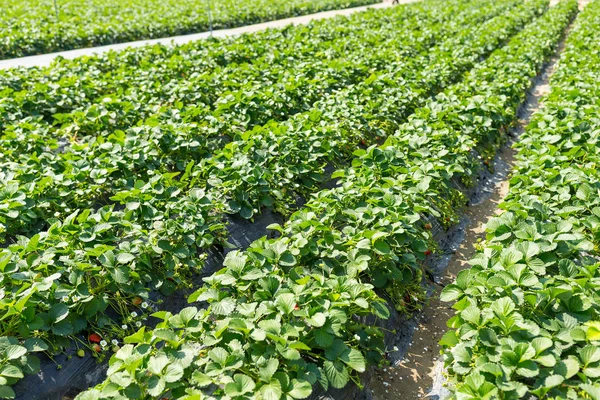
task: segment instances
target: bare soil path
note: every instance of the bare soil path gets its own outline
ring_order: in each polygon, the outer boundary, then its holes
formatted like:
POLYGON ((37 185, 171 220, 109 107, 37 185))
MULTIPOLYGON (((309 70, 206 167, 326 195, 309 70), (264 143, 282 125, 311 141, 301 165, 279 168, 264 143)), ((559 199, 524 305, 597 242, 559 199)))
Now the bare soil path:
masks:
MULTIPOLYGON (((383 2, 370 5, 345 9, 327 11, 318 13, 272 21, 230 29, 217 30, 212 32, 207 32, 156 39, 136 41, 96 47, 79 49, 33 56, 24 57, 5 60, 0 60, 0 69, 6 69, 18 67, 43 67, 48 66, 58 57, 69 59, 103 53, 156 44, 171 45, 179 45, 194 41, 201 40, 211 37, 226 37, 233 36, 260 31, 270 28, 281 28, 292 24, 296 25, 307 24, 312 21, 343 15, 347 15, 373 8, 373 9, 384 8, 392 6, 392 0, 384 0, 383 2)), ((399 0, 399 4, 409 3, 418 0, 399 0)))
MULTIPOLYGON (((463 234, 459 244, 449 260, 444 276, 440 278, 423 312, 416 316, 416 324, 411 342, 405 354, 395 354, 390 358, 401 359, 394 365, 380 370, 372 383, 373 399, 378 400, 442 400, 448 396, 449 392, 444 386, 444 369, 438 342, 447 330, 446 321, 455 314, 449 304, 441 302, 439 298, 443 286, 453 282, 458 272, 468 267, 468 260, 475 254, 477 244, 485 237, 485 225, 489 219, 502 212, 497 207, 508 192, 508 180, 514 164, 515 151, 510 145, 516 141, 527 125, 532 114, 539 109, 541 98, 550 90, 549 81, 564 46, 564 39, 552 58, 535 80, 525 102, 519 110, 519 123, 510 131, 510 142, 499 151, 494 162, 495 172, 474 201, 464 211, 463 221, 459 227, 463 234)), ((591 0, 579 0, 580 10, 591 0)), ((551 5, 557 4, 558 0, 552 0, 551 5)))

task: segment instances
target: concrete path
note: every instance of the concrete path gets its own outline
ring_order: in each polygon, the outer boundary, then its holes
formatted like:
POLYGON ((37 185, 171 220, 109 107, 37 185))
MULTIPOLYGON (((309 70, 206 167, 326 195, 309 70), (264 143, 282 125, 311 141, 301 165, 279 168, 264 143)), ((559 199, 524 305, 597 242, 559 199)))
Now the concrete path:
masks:
MULTIPOLYGON (((185 35, 156 39, 143 40, 96 47, 79 49, 33 56, 4 60, 0 60, 0 69, 7 69, 17 67, 42 67, 49 66, 54 59, 61 57, 68 59, 73 59, 79 57, 105 53, 111 51, 117 51, 131 48, 157 44, 169 45, 172 44, 179 45, 194 41, 205 39, 211 36, 211 32, 201 32, 203 33, 185 35)), ((346 9, 328 11, 296 17, 289 18, 236 28, 219 30, 213 31, 212 36, 217 37, 225 37, 260 31, 269 28, 280 28, 292 24, 307 24, 311 21, 334 17, 340 15, 348 15, 372 8, 377 9, 391 6, 391 0, 384 0, 384 2, 376 4, 346 9)), ((400 0, 399 3, 409 3, 417 0, 400 0)))

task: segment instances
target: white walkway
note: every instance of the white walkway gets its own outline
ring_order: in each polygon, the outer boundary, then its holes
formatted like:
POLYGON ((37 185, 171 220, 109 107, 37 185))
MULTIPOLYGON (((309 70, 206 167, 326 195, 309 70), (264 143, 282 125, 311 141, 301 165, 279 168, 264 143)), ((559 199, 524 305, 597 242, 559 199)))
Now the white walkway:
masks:
MULTIPOLYGON (((189 42, 208 38, 211 34, 207 32, 185 35, 157 39, 143 40, 96 47, 79 49, 26 57, 4 60, 0 60, 0 69, 6 69, 16 67, 44 67, 50 65, 53 60, 59 56, 68 59, 72 59, 83 56, 88 56, 113 51, 117 51, 129 48, 157 44, 169 45, 170 44, 183 44, 189 42)), ((385 2, 371 5, 345 9, 328 11, 302 16, 271 21, 263 23, 236 28, 213 31, 212 36, 217 37, 224 37, 237 35, 254 32, 270 28, 278 28, 293 24, 306 24, 314 20, 329 18, 340 15, 349 15, 356 12, 363 11, 369 8, 383 8, 391 6, 390 0, 384 0, 385 2)), ((408 3, 416 0, 400 0, 399 3, 408 3)))

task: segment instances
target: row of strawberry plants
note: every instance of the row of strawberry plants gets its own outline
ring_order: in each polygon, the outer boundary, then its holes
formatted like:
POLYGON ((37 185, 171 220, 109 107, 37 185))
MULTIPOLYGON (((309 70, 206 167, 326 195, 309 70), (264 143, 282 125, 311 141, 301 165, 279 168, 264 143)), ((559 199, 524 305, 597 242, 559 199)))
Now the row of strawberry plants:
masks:
MULTIPOLYGON (((80 61, 64 61, 47 69, 19 70, 2 74, 2 87, 9 88, 1 102, 2 114, 7 124, 28 115, 40 114, 50 123, 55 121, 54 115, 59 114, 60 123, 73 111, 85 112, 89 107, 112 110, 101 104, 105 98, 117 97, 125 108, 132 108, 129 102, 173 103, 178 92, 194 89, 199 93, 195 100, 207 103, 210 96, 213 101, 222 93, 248 82, 264 82, 277 76, 276 70, 283 74, 285 64, 292 72, 308 68, 311 63, 329 63, 364 47, 369 41, 367 32, 373 32, 375 45, 380 46, 393 31, 382 26, 391 24, 408 32, 423 29, 424 41, 433 34, 427 27, 431 28, 434 20, 443 21, 444 15, 439 2, 430 1, 422 4, 399 7, 376 13, 362 13, 348 18, 338 18, 328 23, 318 22, 308 27, 300 26, 229 39, 198 42, 184 46, 135 49, 113 56, 99 56, 80 61), (133 53, 135 62, 127 62, 133 53), (238 75, 232 77, 232 67, 238 75), (227 54, 227 61, 220 60, 227 54), (347 27, 354 26, 354 31, 347 27)), ((145 119, 141 115, 134 122, 145 119)))
POLYGON ((542 109, 535 114, 518 144, 518 164, 511 179, 509 193, 500 206, 505 212, 487 223, 487 240, 471 262, 471 269, 460 272, 455 283, 446 287, 442 294, 442 299, 455 302, 456 315, 449 322, 450 331, 444 337, 446 363, 456 399, 512 399, 533 397, 542 399, 600 399, 600 308, 598 304, 598 285, 600 281, 598 255, 600 216, 599 200, 600 182, 598 150, 600 85, 597 78, 600 68, 600 1, 594 1, 585 8, 571 32, 555 73, 551 79, 551 92, 544 98, 542 109))
POLYGON ((218 29, 245 25, 288 17, 308 14, 321 11, 345 8, 377 3, 373 0, 245 0, 241 3, 230 0, 222 0, 211 5, 201 0, 195 0, 184 3, 174 1, 140 0, 124 3, 114 0, 105 1, 95 0, 78 0, 49 2, 42 0, 34 0, 25 4, 16 0, 6 0, 0 7, 2 14, 0 21, 0 59, 8 58, 123 42, 191 33, 208 30, 211 26, 218 29), (212 7, 210 14, 207 7, 212 7))
POLYGON ((387 318, 389 306, 374 291, 374 286, 400 292, 420 284, 420 262, 428 253, 432 240, 425 214, 439 216, 440 194, 456 207, 452 175, 469 174, 468 169, 477 163, 470 148, 492 131, 501 136, 507 126, 514 122, 517 97, 523 99, 532 75, 524 80, 519 72, 524 66, 528 72, 539 69, 557 43, 562 32, 577 9, 576 1, 567 1, 552 9, 511 41, 507 47, 494 53, 486 64, 487 68, 503 68, 508 72, 491 81, 475 73, 469 76, 465 83, 449 88, 445 94, 427 105, 432 119, 414 118, 389 139, 385 145, 358 152, 353 166, 339 172, 340 187, 319 193, 283 227, 273 226, 282 235, 276 239, 259 239, 247 251, 229 253, 223 269, 205 280, 205 286, 190 297, 190 301, 209 302, 205 309, 187 308, 174 315, 165 311, 155 314, 161 321, 153 331, 142 329, 124 340, 126 344, 111 358, 107 382, 78 396, 79 400, 119 397, 130 398, 255 398, 262 399, 307 398, 318 381, 324 388, 339 388, 359 379, 356 374, 365 370, 367 363, 378 362, 384 350, 383 333, 369 317, 387 318), (469 98, 463 98, 460 107, 452 99, 454 94, 464 91, 466 87, 480 88, 469 98), (476 121, 462 130, 453 127, 454 117, 476 121), (452 108, 453 115, 439 115, 446 105, 452 108), (492 106, 474 107, 478 101, 492 106))
MULTIPOLYGON (((131 135, 115 133, 105 140, 98 140, 89 145, 74 145, 65 152, 47 152, 27 157, 17 143, 28 143, 24 135, 41 144, 46 141, 24 132, 6 137, 12 146, 14 155, 23 161, 4 164, 7 193, 4 197, 6 225, 11 235, 25 233, 54 217, 63 217, 76 209, 113 200, 124 204, 140 195, 139 181, 162 180, 186 192, 196 186, 204 187, 209 184, 211 196, 219 201, 210 212, 228 210, 250 219, 262 205, 283 210, 296 192, 305 193, 313 190, 323 179, 323 166, 349 154, 349 148, 360 140, 369 140, 393 130, 395 122, 404 117, 429 95, 458 77, 482 55, 499 44, 543 8, 528 5, 520 7, 516 12, 490 19, 474 32, 465 31, 462 23, 447 23, 448 29, 461 33, 443 42, 427 53, 409 62, 390 53, 389 68, 360 83, 316 104, 315 108, 280 124, 271 123, 244 134, 221 150, 214 151, 211 158, 202 160, 211 145, 177 123, 134 128, 131 135), (189 170, 176 182, 173 174, 187 166, 189 170), (460 58, 452 59, 457 46, 467 52, 460 58), (371 131, 362 136, 356 135, 367 128, 371 131), (35 174, 44 169, 45 175, 35 174), (286 194, 281 188, 289 187, 286 194), (301 141, 299 135, 308 136, 301 141), (165 179, 158 175, 169 174, 165 179)), ((469 20, 476 23, 507 9, 505 3, 486 11, 477 8, 464 13, 460 21, 469 20)), ((147 187, 149 196, 154 189, 147 187)), ((154 195, 154 201, 162 197, 154 195)))
MULTIPOLYGON (((179 187, 165 187, 161 179, 173 182, 173 176, 162 176, 136 184, 132 199, 124 201, 125 210, 117 211, 108 206, 94 213, 88 211, 75 213, 63 221, 54 221, 51 229, 29 239, 23 238, 3 251, 4 284, 14 287, 12 299, 4 298, 2 304, 5 314, 1 331, 18 333, 22 337, 33 336, 51 338, 48 342, 55 350, 68 345, 67 337, 84 329, 102 331, 105 336, 119 336, 118 330, 102 313, 109 307, 113 307, 121 315, 128 315, 127 306, 135 294, 146 296, 145 287, 149 282, 154 287, 171 286, 180 268, 189 269, 202 263, 197 251, 208 246, 214 238, 210 232, 220 229, 213 219, 210 225, 203 217, 209 218, 215 207, 202 189, 189 190, 183 197, 179 187), (24 280, 32 286, 21 292, 24 280), (136 221, 141 215, 144 222, 136 221)), ((477 29, 475 34, 467 35, 458 41, 446 43, 465 52, 462 66, 472 63, 506 38, 517 28, 543 10, 547 2, 539 1, 518 9, 516 16, 499 18, 477 29)), ((469 12, 458 19, 468 32, 478 22, 469 20, 469 12)), ((453 61, 445 57, 434 69, 447 70, 453 61)), ((122 321, 128 324, 139 323, 133 316, 122 321)), ((184 176, 178 182, 187 182, 184 176)), ((454 78, 452 74, 445 80, 454 78)))

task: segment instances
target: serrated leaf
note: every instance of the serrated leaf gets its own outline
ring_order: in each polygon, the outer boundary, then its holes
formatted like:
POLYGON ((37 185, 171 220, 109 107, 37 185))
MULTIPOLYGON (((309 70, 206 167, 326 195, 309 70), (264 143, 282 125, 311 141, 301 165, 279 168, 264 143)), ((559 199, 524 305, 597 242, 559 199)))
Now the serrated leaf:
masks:
POLYGON ((241 396, 245 394, 253 391, 255 387, 255 383, 251 378, 246 375, 242 374, 235 374, 233 378, 234 381, 229 383, 225 385, 225 394, 232 397, 241 396))
POLYGON ((342 362, 338 361, 334 361, 326 360, 323 365, 323 369, 328 380, 332 387, 339 389, 345 387, 349 380, 349 375, 346 366, 342 362))
POLYGON ((307 398, 311 395, 312 391, 312 385, 308 382, 304 380, 300 381, 296 379, 292 379, 291 384, 291 389, 287 393, 289 396, 295 399, 303 399, 307 398))
POLYGON ((27 349, 24 347, 17 345, 10 345, 5 348, 6 359, 11 360, 17 359, 21 357, 27 353, 27 349))

